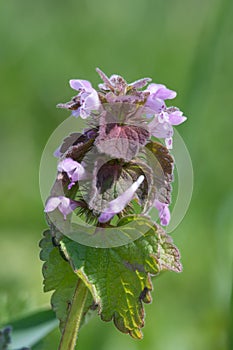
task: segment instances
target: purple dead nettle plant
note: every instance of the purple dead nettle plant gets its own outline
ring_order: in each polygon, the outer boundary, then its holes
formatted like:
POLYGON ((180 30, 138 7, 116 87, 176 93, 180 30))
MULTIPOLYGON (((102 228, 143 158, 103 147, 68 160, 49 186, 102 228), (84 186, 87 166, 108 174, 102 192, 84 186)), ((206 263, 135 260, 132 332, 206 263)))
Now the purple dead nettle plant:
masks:
POLYGON ((152 83, 150 78, 144 78, 129 84, 120 75, 112 75, 109 79, 100 69, 96 69, 102 81, 97 91, 87 80, 70 80, 70 85, 77 93, 70 102, 57 106, 70 110, 75 118, 82 118, 86 123, 84 130, 67 136, 55 154, 58 159, 57 176, 45 206, 46 217, 51 230, 45 231, 41 246, 41 257, 45 262, 43 268, 45 291, 55 290, 51 300, 52 306, 59 320, 62 334, 59 349, 71 349, 75 347, 78 331, 85 319, 87 313, 93 313, 96 308, 103 321, 113 320, 119 330, 136 338, 142 338, 141 328, 144 324, 144 315, 143 302, 147 303, 151 302, 152 278, 164 270, 181 271, 181 267, 179 251, 161 226, 165 227, 170 223, 171 184, 173 177, 174 160, 170 152, 172 148, 173 126, 183 123, 186 119, 177 107, 167 106, 165 102, 176 97, 176 93, 164 85, 152 83), (102 229, 101 241, 105 239, 107 231, 110 239, 105 245, 80 244, 79 235, 90 235, 90 240, 102 229), (81 219, 85 227, 93 227, 92 234, 71 224, 74 217, 81 219), (159 224, 149 216, 152 208, 157 210, 159 224), (119 241, 114 241, 117 235, 119 241))

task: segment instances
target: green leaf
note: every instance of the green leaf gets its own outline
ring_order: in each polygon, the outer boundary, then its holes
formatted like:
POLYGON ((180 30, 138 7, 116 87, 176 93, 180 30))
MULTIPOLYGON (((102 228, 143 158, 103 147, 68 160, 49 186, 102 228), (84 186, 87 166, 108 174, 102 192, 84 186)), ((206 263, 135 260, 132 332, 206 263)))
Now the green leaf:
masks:
POLYGON ((152 290, 151 276, 156 275, 163 270, 172 270, 177 272, 181 272, 180 256, 177 248, 173 245, 172 240, 162 229, 154 224, 146 217, 140 217, 130 216, 124 218, 119 221, 118 226, 123 226, 131 223, 135 226, 135 222, 140 221, 140 228, 142 219, 149 229, 142 237, 131 243, 123 246, 112 248, 103 249, 90 247, 79 244, 65 237, 63 238, 61 246, 75 272, 84 282, 90 290, 96 303, 99 305, 99 310, 102 320, 107 321, 113 320, 116 326, 121 332, 128 333, 135 338, 142 338, 141 328, 144 326, 144 311, 142 301, 147 303, 151 301, 150 291, 152 290))
MULTIPOLYGON (((49 230, 44 232, 44 237, 40 243, 40 247, 42 248, 40 256, 41 260, 45 261, 43 266, 44 286, 44 291, 46 292, 54 290, 51 300, 52 307, 55 312, 57 317, 60 321, 60 326, 61 332, 64 328, 65 324, 72 302, 73 297, 77 284, 79 278, 73 271, 69 263, 65 259, 65 257, 60 248, 60 244, 55 241, 51 234, 49 230)), ((93 299, 90 292, 88 295, 85 305, 84 310, 84 317, 93 304, 93 299)))
POLYGON ((53 312, 50 310, 43 310, 26 316, 15 321, 11 321, 10 324, 12 329, 11 340, 9 347, 9 349, 20 349, 24 346, 32 346, 42 339, 55 328, 56 328, 58 323, 53 312))

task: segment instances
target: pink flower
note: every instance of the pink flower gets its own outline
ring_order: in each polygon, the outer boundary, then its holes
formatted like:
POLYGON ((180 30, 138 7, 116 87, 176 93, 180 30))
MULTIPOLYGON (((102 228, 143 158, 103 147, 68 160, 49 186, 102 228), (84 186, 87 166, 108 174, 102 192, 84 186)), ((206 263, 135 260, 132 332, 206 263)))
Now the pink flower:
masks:
POLYGON ((64 218, 65 221, 67 216, 68 215, 74 211, 79 205, 79 203, 75 201, 70 199, 63 196, 58 196, 60 197, 50 197, 47 202, 44 210, 47 214, 47 212, 51 212, 58 208, 61 213, 63 214, 64 218))
POLYGON ((162 203, 156 199, 154 203, 154 205, 159 212, 159 216, 161 225, 163 226, 167 226, 169 224, 170 220, 170 212, 167 204, 162 203))
POLYGON ((171 149, 172 147, 173 125, 178 125, 184 122, 187 118, 183 116, 183 112, 173 107, 169 108, 165 108, 160 111, 160 113, 156 114, 154 118, 149 125, 149 129, 152 135, 158 138, 165 138, 166 145, 168 149, 171 149))
POLYGON ((79 163, 75 161, 71 158, 66 158, 60 162, 57 167, 58 171, 62 172, 66 172, 71 182, 68 187, 68 189, 71 189, 72 187, 77 181, 86 179, 87 177, 86 171, 85 170, 83 166, 79 163))
POLYGON ((101 214, 99 218, 99 222, 103 223, 107 222, 112 219, 112 218, 115 214, 120 213, 133 198, 135 194, 135 193, 141 184, 144 180, 144 176, 142 174, 137 180, 137 181, 132 184, 126 191, 115 199, 110 202, 109 202, 108 206, 101 214))
POLYGON ((91 111, 99 108, 100 104, 100 102, 97 91, 92 87, 91 83, 85 80, 70 80, 70 86, 75 90, 79 91, 80 102, 81 106, 77 109, 72 111, 73 116, 77 117, 79 116, 84 119, 85 119, 90 115, 91 111))
POLYGON ((172 99, 176 97, 176 92, 167 88, 165 85, 153 83, 149 85, 145 91, 145 92, 149 92, 150 94, 145 105, 146 107, 150 108, 153 112, 158 113, 164 108, 166 107, 165 103, 164 101, 168 99, 172 99))

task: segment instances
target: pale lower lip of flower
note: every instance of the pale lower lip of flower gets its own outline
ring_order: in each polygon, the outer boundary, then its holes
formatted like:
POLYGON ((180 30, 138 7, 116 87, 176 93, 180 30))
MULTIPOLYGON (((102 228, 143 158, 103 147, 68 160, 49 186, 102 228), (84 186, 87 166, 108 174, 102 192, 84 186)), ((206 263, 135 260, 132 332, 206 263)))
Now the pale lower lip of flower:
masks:
POLYGON ((59 197, 53 197, 49 198, 46 204, 44 211, 46 213, 54 211, 56 209, 58 209, 63 215, 65 221, 66 219, 67 215, 71 214, 79 205, 79 203, 66 197, 62 196, 57 196, 59 197))

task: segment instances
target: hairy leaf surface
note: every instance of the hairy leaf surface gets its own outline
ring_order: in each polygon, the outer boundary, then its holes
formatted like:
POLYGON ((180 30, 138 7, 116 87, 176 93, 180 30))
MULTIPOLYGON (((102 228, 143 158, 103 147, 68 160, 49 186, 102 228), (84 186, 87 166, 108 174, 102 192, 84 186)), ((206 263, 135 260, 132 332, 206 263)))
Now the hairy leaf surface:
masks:
MULTIPOLYGON (((44 278, 44 291, 46 292, 54 290, 51 300, 52 307, 56 314, 56 315, 60 322, 60 329, 63 330, 72 302, 73 297, 77 284, 79 278, 73 271, 70 265, 61 254, 63 254, 60 248, 60 244, 54 246, 52 236, 49 230, 44 232, 44 237, 40 243, 40 247, 42 248, 40 258, 45 262, 42 269, 44 278)), ((85 306, 84 311, 84 316, 91 307, 93 303, 93 298, 89 292, 88 295, 85 306)))
MULTIPOLYGON (((173 245, 172 240, 161 228, 151 223, 149 219, 145 217, 144 222, 148 227, 148 231, 140 238, 129 244, 114 248, 96 248, 84 246, 64 237, 61 245, 71 265, 78 276, 83 279, 87 286, 91 291, 95 301, 99 306, 99 312, 103 321, 109 321, 113 320, 117 328, 124 333, 128 333, 135 338, 142 338, 141 328, 144 326, 144 310, 142 301, 147 303, 151 301, 150 291, 152 290, 151 275, 156 275, 163 270, 172 270, 177 272, 181 272, 180 256, 177 248, 173 245)), ((133 216, 128 216, 119 221, 119 226, 123 226, 138 219, 133 216)))

